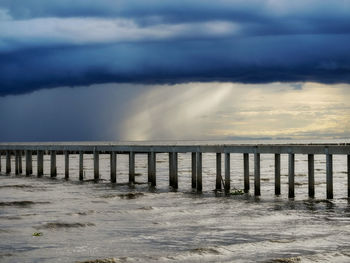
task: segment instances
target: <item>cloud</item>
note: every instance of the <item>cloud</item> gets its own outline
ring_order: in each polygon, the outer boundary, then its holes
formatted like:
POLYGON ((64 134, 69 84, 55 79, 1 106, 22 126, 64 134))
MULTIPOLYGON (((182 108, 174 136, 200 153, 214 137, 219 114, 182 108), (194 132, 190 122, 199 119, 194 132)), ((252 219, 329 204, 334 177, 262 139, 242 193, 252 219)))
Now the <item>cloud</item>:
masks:
POLYGON ((313 83, 304 83, 303 89, 296 90, 293 83, 251 84, 240 84, 212 82, 208 83, 193 83, 170 85, 138 85, 122 84, 96 85, 89 87, 79 87, 73 88, 61 87, 53 89, 36 91, 28 94, 0 97, 0 117, 2 126, 7 129, 0 129, 0 141, 66 141, 160 140, 178 139, 199 140, 213 139, 217 140, 234 139, 281 138, 306 139, 333 139, 350 137, 350 85, 336 85, 332 86, 313 83))
POLYGON ((241 0, 232 1, 222 0, 217 1, 201 0, 184 1, 154 0, 148 1, 132 0, 124 1, 100 0, 52 1, 30 0, 25 1, 11 0, 2 0, 0 6, 0 95, 17 94, 34 91, 38 89, 64 86, 89 85, 112 82, 149 83, 181 83, 191 81, 229 81, 247 83, 265 83, 277 81, 288 82, 293 81, 298 82, 311 81, 325 83, 350 83, 350 55, 348 48, 350 41, 350 1, 312 0, 308 1, 264 0, 245 1, 241 0))

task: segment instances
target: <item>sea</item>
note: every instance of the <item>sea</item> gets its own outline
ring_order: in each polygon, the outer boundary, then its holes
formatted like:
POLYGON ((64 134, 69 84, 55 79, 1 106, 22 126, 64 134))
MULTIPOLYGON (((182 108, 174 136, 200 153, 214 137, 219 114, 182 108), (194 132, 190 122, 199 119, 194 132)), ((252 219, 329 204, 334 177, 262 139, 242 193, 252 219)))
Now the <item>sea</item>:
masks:
MULTIPOLYGON (((36 178, 36 155, 33 156, 33 175, 5 175, 5 157, 1 157, 0 196, 0 263, 37 262, 176 262, 350 262, 350 201, 347 197, 347 156, 333 155, 334 181, 334 199, 326 200, 326 161, 324 155, 315 155, 315 199, 308 198, 307 155, 295 155, 295 199, 288 199, 288 155, 281 155, 281 196, 274 196, 274 154, 261 154, 261 197, 254 197, 254 174, 253 155, 250 156, 250 193, 237 195, 215 192, 216 154, 203 153, 203 193, 198 193, 191 188, 191 153, 178 153, 179 188, 175 191, 169 187, 168 154, 159 153, 156 160, 157 186, 153 188, 147 184, 147 155, 136 155, 136 184, 128 185, 128 155, 117 155, 117 184, 110 184, 110 155, 100 154, 100 182, 93 181, 93 155, 84 155, 84 182, 78 180, 78 155, 70 155, 70 180, 64 180, 64 156, 57 155, 57 179, 50 178, 50 156, 44 156, 44 177, 36 178)), ((234 193, 243 188, 243 154, 231 154, 231 188, 234 193)))

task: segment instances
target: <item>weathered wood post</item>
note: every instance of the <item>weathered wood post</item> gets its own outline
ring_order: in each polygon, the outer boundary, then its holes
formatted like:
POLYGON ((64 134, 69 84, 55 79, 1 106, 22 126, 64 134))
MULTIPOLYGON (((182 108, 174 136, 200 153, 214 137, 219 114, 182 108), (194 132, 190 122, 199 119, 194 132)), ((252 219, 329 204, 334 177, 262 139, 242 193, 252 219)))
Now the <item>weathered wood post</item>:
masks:
POLYGON ((177 153, 173 152, 169 152, 169 185, 175 189, 179 188, 178 187, 178 183, 177 174, 178 173, 177 168, 177 153))
POLYGON ((280 154, 275 154, 275 186, 275 195, 280 195, 281 193, 281 177, 280 173, 281 169, 280 154))
POLYGON ((260 153, 255 152, 254 155, 254 192, 255 196, 259 196, 261 195, 260 182, 260 153))
POLYGON ((178 189, 178 153, 176 152, 174 152, 172 156, 173 160, 173 187, 174 189, 178 189))
POLYGON ((288 172, 289 170, 288 177, 289 192, 288 197, 290 198, 294 198, 295 196, 295 160, 295 154, 290 152, 288 156, 289 156, 288 161, 288 168, 289 166, 288 172))
POLYGON ((43 176, 43 169, 44 161, 43 159, 44 155, 43 151, 39 150, 37 152, 37 176, 39 177, 43 176))
POLYGON ((18 155, 19 159, 19 174, 22 174, 22 155, 23 153, 21 149, 19 152, 19 157, 18 155))
POLYGON ((129 152, 129 183, 135 183, 135 153, 133 152, 129 152))
POLYGON ((147 160, 148 162, 147 161, 148 174, 147 172, 148 177, 147 182, 150 183, 151 179, 151 154, 149 151, 147 154, 147 160))
POLYGON ((149 181, 152 187, 156 186, 156 154, 153 150, 150 154, 150 181, 149 181))
POLYGON ((117 164, 116 151, 115 153, 114 151, 110 153, 110 180, 112 183, 116 183, 117 181, 117 164))
POLYGON ((314 169, 314 155, 312 154, 308 154, 308 194, 310 198, 313 198, 315 195, 315 186, 314 169))
POLYGON ((30 150, 26 150, 25 152, 26 166, 26 176, 29 176, 31 174, 32 160, 31 156, 32 154, 30 150))
POLYGON ((83 166, 84 160, 84 155, 83 151, 80 151, 79 154, 79 180, 82 181, 84 180, 84 170, 83 166))
POLYGON ((333 155, 328 153, 328 148, 326 148, 326 175, 327 193, 327 199, 333 199, 333 155))
POLYGON ((243 162, 244 178, 244 192, 247 193, 248 193, 250 189, 249 172, 249 155, 248 153, 244 153, 243 156, 243 162))
POLYGON ((225 184, 224 186, 225 192, 227 195, 230 191, 230 153, 225 153, 225 184))
POLYGON ((348 196, 350 199, 350 154, 348 155, 347 156, 347 174, 348 182, 347 187, 348 185, 348 196))
POLYGON ((69 179, 69 153, 68 151, 64 151, 65 163, 65 179, 69 179))
POLYGON ((222 154, 220 153, 216 153, 216 190, 222 190, 222 159, 222 154))
POLYGON ((197 152, 197 156, 196 161, 197 166, 196 171, 197 169, 197 175, 196 188, 198 192, 202 192, 203 187, 202 180, 202 152, 197 152))
POLYGON ((18 175, 19 173, 19 151, 15 151, 15 174, 18 175))
POLYGON ((0 150, 0 174, 2 170, 1 160, 2 162, 2 153, 0 150))
POLYGON ((8 149, 8 151, 6 151, 6 174, 10 174, 11 172, 11 153, 8 149))
POLYGON ((191 155, 191 166, 192 170, 191 168, 192 175, 191 173, 192 184, 192 188, 196 188, 196 179, 197 181, 196 177, 197 173, 196 168, 197 170, 196 157, 196 152, 192 152, 191 155))
POLYGON ((33 173, 33 164, 32 155, 32 151, 29 151, 29 174, 32 175, 33 173))
POLYGON ((94 150, 94 180, 97 181, 98 181, 100 176, 99 175, 99 153, 95 148, 94 150))
POLYGON ((50 175, 52 177, 57 177, 57 173, 56 160, 56 151, 52 150, 51 151, 50 156, 51 154, 51 160, 50 175))

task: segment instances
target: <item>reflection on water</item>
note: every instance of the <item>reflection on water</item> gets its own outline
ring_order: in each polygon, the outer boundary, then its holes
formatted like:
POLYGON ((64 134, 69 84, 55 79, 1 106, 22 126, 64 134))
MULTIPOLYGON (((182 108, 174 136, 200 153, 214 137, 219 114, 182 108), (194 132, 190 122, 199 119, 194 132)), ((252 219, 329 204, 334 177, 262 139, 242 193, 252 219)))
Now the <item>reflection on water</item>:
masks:
MULTIPOLYGON (((0 175, 0 262, 207 262, 230 262, 234 261, 253 262, 268 262, 327 261, 350 262, 350 205, 347 198, 346 171, 346 156, 334 156, 334 178, 335 200, 326 200, 324 156, 315 156, 316 199, 309 199, 307 195, 307 156, 296 155, 296 199, 288 200, 287 156, 282 155, 281 187, 282 196, 274 197, 273 155, 261 155, 262 196, 258 198, 250 194, 226 196, 219 192, 214 192, 215 182, 215 154, 203 154, 203 194, 197 194, 191 190, 191 154, 179 154, 179 191, 173 191, 168 187, 168 154, 157 154, 157 186, 154 190, 147 185, 147 157, 143 155, 136 155, 137 185, 128 186, 128 156, 118 154, 118 185, 109 184, 109 155, 100 155, 101 182, 97 183, 93 182, 93 161, 90 155, 85 155, 84 166, 85 182, 78 182, 78 155, 70 155, 70 181, 64 180, 64 169, 63 156, 57 156, 58 179, 49 179, 49 156, 45 156, 45 178, 0 175)), ((243 189, 243 157, 238 154, 231 154, 232 188, 243 189)), ((251 188, 253 187, 253 158, 250 162, 251 188)), ((36 161, 34 156, 33 171, 36 171, 36 161)))

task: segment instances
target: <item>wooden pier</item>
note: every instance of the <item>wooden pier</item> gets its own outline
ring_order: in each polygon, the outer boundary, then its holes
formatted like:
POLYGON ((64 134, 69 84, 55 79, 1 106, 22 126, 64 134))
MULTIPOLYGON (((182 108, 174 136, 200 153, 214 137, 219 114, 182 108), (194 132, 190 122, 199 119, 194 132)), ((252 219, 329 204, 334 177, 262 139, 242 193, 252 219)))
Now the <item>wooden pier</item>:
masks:
POLYGON ((178 189, 178 153, 191 153, 192 179, 192 188, 202 192, 202 153, 216 153, 216 182, 215 189, 219 190, 223 189, 228 194, 231 188, 230 161, 230 154, 234 153, 243 155, 244 192, 248 193, 250 189, 249 178, 249 155, 254 155, 254 195, 261 196, 260 164, 260 154, 274 154, 275 162, 274 176, 275 182, 275 195, 281 195, 281 182, 280 178, 281 162, 281 154, 288 154, 288 198, 295 198, 295 154, 308 155, 308 191, 309 197, 314 197, 315 193, 314 166, 314 155, 326 155, 326 191, 328 200, 333 198, 333 155, 347 155, 347 177, 348 197, 350 197, 350 144, 346 143, 338 144, 241 144, 202 144, 198 143, 186 144, 187 143, 169 145, 171 144, 146 142, 132 143, 123 143, 0 143, 0 158, 6 157, 6 166, 3 170, 0 163, 0 172, 4 170, 6 174, 12 174, 11 157, 15 159, 15 174, 22 174, 22 156, 25 156, 25 175, 33 175, 32 162, 32 156, 37 154, 37 177, 43 176, 44 154, 50 154, 50 177, 57 177, 56 155, 64 155, 65 165, 65 178, 69 179, 69 154, 79 154, 79 180, 83 180, 83 154, 93 154, 94 166, 94 178, 97 182, 100 178, 99 167, 99 154, 110 154, 110 182, 117 183, 117 170, 116 155, 126 153, 129 157, 129 183, 135 183, 135 154, 144 154, 148 155, 148 183, 152 186, 156 186, 156 159, 158 153, 169 153, 169 186, 178 189), (224 155, 224 174, 222 176, 221 161, 224 155))

